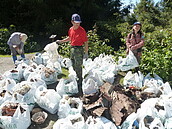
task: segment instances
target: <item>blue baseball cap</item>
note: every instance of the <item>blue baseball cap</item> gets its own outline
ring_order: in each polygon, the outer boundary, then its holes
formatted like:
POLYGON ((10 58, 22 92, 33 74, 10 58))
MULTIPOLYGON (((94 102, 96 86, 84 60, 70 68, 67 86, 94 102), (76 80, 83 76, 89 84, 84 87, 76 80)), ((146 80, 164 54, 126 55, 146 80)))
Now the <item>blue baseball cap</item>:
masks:
POLYGON ((76 23, 81 23, 81 19, 79 15, 77 14, 73 14, 71 20, 75 22, 76 23))
POLYGON ((136 22, 132 25, 140 25, 141 27, 141 23, 140 22, 136 22))

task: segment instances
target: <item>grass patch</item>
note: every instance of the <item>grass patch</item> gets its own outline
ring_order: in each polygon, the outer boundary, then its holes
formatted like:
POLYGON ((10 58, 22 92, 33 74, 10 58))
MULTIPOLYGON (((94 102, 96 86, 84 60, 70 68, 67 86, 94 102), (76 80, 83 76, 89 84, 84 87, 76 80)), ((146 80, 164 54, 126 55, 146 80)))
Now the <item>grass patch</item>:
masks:
MULTIPOLYGON (((11 57, 11 55, 0 55, 0 57, 11 57)), ((34 53, 25 53, 25 55, 30 54, 35 54, 37 52, 32 52, 34 53)))
POLYGON ((58 78, 61 79, 61 78, 66 79, 68 78, 69 73, 68 69, 64 68, 62 68, 62 73, 58 75, 58 78))

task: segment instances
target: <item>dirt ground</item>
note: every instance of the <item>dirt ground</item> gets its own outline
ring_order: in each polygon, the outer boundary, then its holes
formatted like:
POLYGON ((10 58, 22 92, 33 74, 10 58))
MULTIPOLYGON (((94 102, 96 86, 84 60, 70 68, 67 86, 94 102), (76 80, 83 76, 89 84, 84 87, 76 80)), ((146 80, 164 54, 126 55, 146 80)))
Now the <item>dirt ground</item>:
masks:
MULTIPOLYGON (((52 129, 52 127, 54 123, 58 118, 57 119, 57 114, 51 114, 47 112, 48 114, 48 116, 46 120, 43 124, 38 125, 36 124, 32 121, 32 122, 29 128, 27 129, 52 129)), ((11 56, 7 57, 0 57, 0 74, 5 74, 3 73, 7 71, 15 68, 15 65, 14 64, 11 56)), ((34 55, 35 54, 25 54, 25 55, 27 59, 31 59, 34 55)), ((57 84, 57 83, 47 86, 51 89, 54 89, 57 84)), ((17 57, 20 58, 19 54, 17 57)))
MULTIPOLYGON (((7 57, 0 57, 0 73, 2 74, 7 71, 12 69, 16 66, 14 64, 11 56, 7 57)), ((31 59, 34 55, 35 54, 25 54, 26 58, 31 59)), ((20 58, 19 54, 17 57, 20 58)))

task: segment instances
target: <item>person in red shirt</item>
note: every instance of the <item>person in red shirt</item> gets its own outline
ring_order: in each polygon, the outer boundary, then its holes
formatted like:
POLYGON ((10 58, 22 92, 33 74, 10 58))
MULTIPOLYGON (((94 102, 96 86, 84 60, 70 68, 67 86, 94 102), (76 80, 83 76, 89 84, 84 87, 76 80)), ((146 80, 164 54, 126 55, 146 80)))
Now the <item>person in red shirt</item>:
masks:
POLYGON ((83 95, 82 86, 82 80, 83 80, 82 76, 82 72, 83 58, 87 59, 88 57, 88 40, 86 32, 84 28, 80 26, 81 20, 80 16, 77 14, 73 14, 71 20, 71 22, 73 26, 69 29, 68 33, 68 37, 62 40, 58 40, 55 42, 59 43, 70 42, 71 48, 71 57, 72 65, 76 73, 78 78, 77 83, 78 81, 78 91, 79 91, 77 95, 75 96, 81 96, 83 95))
POLYGON ((127 37, 126 43, 127 49, 127 55, 130 49, 131 50, 135 56, 139 64, 140 64, 141 56, 141 50, 144 45, 144 36, 142 32, 141 31, 141 26, 142 26, 140 22, 135 22, 132 29, 132 33, 129 33, 127 37))

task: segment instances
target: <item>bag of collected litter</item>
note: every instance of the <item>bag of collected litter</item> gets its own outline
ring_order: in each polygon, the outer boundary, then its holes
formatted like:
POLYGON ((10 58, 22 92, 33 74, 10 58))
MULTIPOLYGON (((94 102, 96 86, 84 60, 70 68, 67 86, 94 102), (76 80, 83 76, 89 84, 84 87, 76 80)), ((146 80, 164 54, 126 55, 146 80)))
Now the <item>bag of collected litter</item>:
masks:
POLYGON ((12 95, 13 91, 14 90, 12 90, 15 85, 16 85, 16 81, 13 79, 7 78, 5 78, 1 80, 0 83, 0 88, 1 90, 5 90, 11 93, 12 95))
POLYGON ((134 126, 138 128, 139 124, 138 126, 138 122, 137 125, 133 125, 135 124, 133 123, 138 121, 136 120, 138 116, 135 112, 134 112, 130 114, 122 124, 121 127, 121 129, 133 129, 134 127, 134 126))
POLYGON ((0 127, 4 129, 26 129, 30 126, 31 122, 30 118, 30 114, 28 106, 26 103, 23 103, 8 101, 4 102, 0 107, 0 127))
POLYGON ((101 74, 102 80, 106 81, 104 82, 109 82, 111 85, 113 83, 115 78, 115 74, 111 71, 105 71, 101 74))
POLYGON ((171 118, 172 116, 172 102, 171 97, 169 100, 169 98, 165 100, 164 101, 164 108, 166 112, 166 116, 167 118, 171 118))
POLYGON ((15 61, 15 66, 16 64, 18 68, 18 65, 24 63, 28 65, 29 65, 30 61, 30 60, 26 58, 23 58, 19 59, 15 61))
POLYGON ((78 113, 82 113, 81 112, 83 108, 83 104, 82 101, 78 98, 69 98, 66 96, 62 96, 64 97, 60 100, 58 114, 59 118, 64 118, 68 116, 69 115, 74 115, 78 113))
POLYGON ((22 78, 21 77, 20 73, 17 69, 14 69, 7 71, 2 75, 6 78, 14 79, 16 82, 16 83, 20 82, 22 78))
POLYGON ((24 71, 29 65, 23 62, 24 63, 19 64, 16 69, 19 71, 20 77, 21 78, 23 79, 25 77, 23 75, 24 71))
POLYGON ((42 81, 43 79, 47 85, 52 84, 56 82, 57 82, 57 74, 53 68, 48 68, 44 66, 41 65, 41 68, 37 69, 36 70, 37 74, 41 77, 42 81))
POLYGON ((127 72, 126 76, 124 78, 123 84, 126 86, 133 86, 141 88, 143 86, 143 82, 142 84, 144 77, 144 76, 139 70, 138 73, 132 73, 132 71, 128 71, 130 72, 127 72))
POLYGON ((145 91, 143 92, 146 92, 158 94, 159 92, 160 90, 161 92, 161 88, 163 84, 164 84, 162 79, 156 74, 155 75, 154 73, 152 77, 149 72, 145 77, 143 81, 143 85, 147 88, 143 90, 145 91))
POLYGON ((58 76, 61 72, 62 74, 62 71, 60 63, 57 61, 56 62, 52 63, 54 62, 48 62, 46 66, 47 68, 54 69, 58 76))
POLYGON ((33 56, 32 61, 34 62, 39 65, 39 64, 43 64, 43 60, 42 55, 41 53, 37 53, 33 56))
POLYGON ((117 64, 118 69, 122 71, 126 71, 134 68, 139 66, 139 65, 136 58, 131 50, 130 52, 129 50, 129 54, 125 57, 127 58, 120 58, 118 62, 118 66, 117 64))
POLYGON ((38 74, 40 74, 42 80, 44 80, 47 85, 52 84, 56 82, 57 82, 57 74, 54 69, 45 67, 44 68, 38 71, 37 70, 38 74))
POLYGON ((161 90, 162 94, 167 95, 172 92, 172 90, 170 84, 167 82, 165 83, 160 87, 160 92, 161 90))
POLYGON ((61 66, 65 68, 68 68, 72 66, 72 63, 70 59, 68 58, 63 58, 63 60, 61 62, 61 66))
POLYGON ((42 80, 40 75, 36 73, 31 73, 28 77, 27 81, 30 82, 31 86, 34 87, 35 87, 35 89, 39 87, 40 86, 45 86, 43 87, 47 88, 47 86, 44 80, 42 80))
POLYGON ((82 85, 83 93, 86 94, 90 94, 98 92, 98 87, 96 82, 91 78, 87 79, 84 79, 82 85))
POLYGON ((59 104, 61 97, 54 89, 47 89, 43 86, 39 86, 36 90, 34 98, 36 103, 42 108, 46 110, 52 114, 54 114, 58 111, 59 105, 59 104))
POLYGON ((13 94, 13 99, 20 102, 24 102, 28 104, 30 112, 33 108, 35 103, 33 96, 35 95, 36 88, 32 87, 30 83, 31 82, 25 81, 20 82, 22 83, 17 83, 13 88, 14 93, 13 94))
POLYGON ((49 57, 49 60, 54 63, 55 62, 56 62, 59 56, 57 49, 58 49, 58 44, 55 42, 54 42, 47 44, 44 48, 44 50, 48 53, 49 57))
POLYGON ((85 82, 90 78, 94 80, 97 84, 97 86, 102 86, 104 83, 101 77, 101 76, 97 70, 97 72, 93 70, 91 70, 87 73, 89 74, 83 79, 86 80, 82 82, 85 82))
POLYGON ((89 129, 117 129, 117 128, 114 123, 104 117, 100 117, 94 118, 91 116, 90 115, 86 121, 87 127, 89 129))
POLYGON ((78 113, 74 115, 70 115, 65 118, 59 119, 54 123, 53 128, 54 129, 87 129, 85 123, 83 116, 79 113, 78 113))
POLYGON ((40 124, 44 123, 48 115, 47 113, 43 111, 40 111, 34 114, 33 115, 31 119, 32 119, 32 122, 33 120, 36 124, 40 124))
POLYGON ((171 129, 172 125, 172 118, 168 118, 165 120, 164 127, 166 129, 171 129))
POLYGON ((24 80, 27 80, 29 75, 32 73, 35 73, 36 71, 36 69, 30 66, 29 66, 24 70, 23 74, 24 80))
POLYGON ((11 94, 5 90, 1 90, 0 88, 0 105, 4 102, 8 100, 11 100, 12 98, 12 94, 11 94))
POLYGON ((103 124, 103 122, 94 118, 91 116, 89 116, 86 121, 87 127, 89 129, 104 129, 103 124))
POLYGON ((60 79, 59 83, 57 84, 56 89, 57 93, 58 93, 62 96, 65 94, 71 95, 72 94, 78 93, 78 85, 76 79, 72 74, 70 77, 69 75, 69 79, 60 79))

